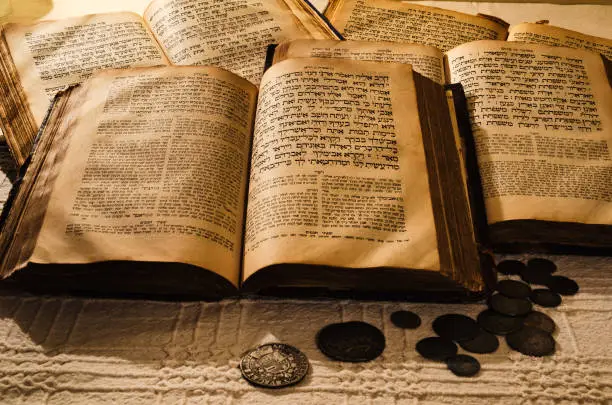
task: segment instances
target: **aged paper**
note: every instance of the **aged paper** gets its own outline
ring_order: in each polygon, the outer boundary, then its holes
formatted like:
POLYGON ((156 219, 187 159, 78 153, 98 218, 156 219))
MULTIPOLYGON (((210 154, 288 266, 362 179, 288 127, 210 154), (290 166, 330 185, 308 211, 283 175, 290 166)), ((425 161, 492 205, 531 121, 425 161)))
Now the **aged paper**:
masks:
POLYGON ((594 224, 612 224, 612 94, 600 56, 587 51, 512 42, 481 41, 461 46, 447 53, 451 80, 462 83, 468 99, 489 223, 517 219, 527 219, 594 224))
POLYGON ((509 29, 508 41, 518 41, 532 43, 583 49, 602 54, 612 60, 612 39, 601 38, 566 29, 545 24, 521 23, 509 29))
POLYGON ((307 12, 296 5, 294 0, 235 0, 220 2, 215 2, 204 0, 156 0, 147 8, 144 17, 152 31, 164 48, 171 62, 178 65, 211 65, 225 68, 257 84, 263 72, 267 45, 291 39, 307 38, 324 39, 335 38, 329 29, 307 12))
POLYGON ((48 108, 50 99, 59 91, 70 85, 80 83, 99 69, 163 65, 168 63, 161 49, 153 37, 148 31, 140 16, 132 13, 110 13, 78 17, 56 21, 48 21, 30 25, 8 25, 5 32, 6 39, 35 121, 40 125, 48 108))
POLYGON ((382 62, 394 62, 411 64, 414 71, 419 73, 442 85, 445 83, 444 70, 444 58, 442 52, 433 47, 422 45, 387 42, 319 40, 296 40, 280 44, 276 49, 274 60, 275 63, 281 60, 299 57, 334 58, 382 62))
POLYGON ((265 266, 281 263, 298 263, 348 267, 373 267, 384 266, 439 270, 439 256, 415 90, 411 67, 403 64, 303 58, 283 61, 269 69, 263 78, 260 90, 252 153, 245 242, 244 279, 265 266))
POLYGON ((102 73, 87 83, 87 99, 73 114, 77 119, 72 125, 69 145, 53 190, 39 238, 31 261, 39 263, 85 263, 109 260, 157 261, 187 263, 213 270, 238 285, 248 158, 256 94, 256 87, 228 72, 214 68, 174 67, 168 68, 134 69, 125 72, 113 71, 102 73))
POLYGON ((437 47, 444 52, 460 44, 477 40, 488 39, 505 39, 508 30, 502 25, 481 17, 438 8, 429 7, 392 0, 331 0, 325 14, 331 22, 346 39, 356 40, 386 41, 415 43, 437 47))

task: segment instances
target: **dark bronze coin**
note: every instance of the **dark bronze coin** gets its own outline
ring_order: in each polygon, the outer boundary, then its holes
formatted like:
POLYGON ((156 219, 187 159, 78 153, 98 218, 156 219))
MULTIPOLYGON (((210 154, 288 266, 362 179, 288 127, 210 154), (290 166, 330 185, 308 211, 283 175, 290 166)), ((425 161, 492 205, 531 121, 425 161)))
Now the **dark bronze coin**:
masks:
POLYGON ((416 344, 416 349, 419 354, 425 358, 437 361, 443 361, 452 356, 456 355, 458 349, 454 342, 444 338, 438 337, 429 337, 421 340, 416 344))
POLYGON ((392 313, 390 318, 392 323, 396 326, 400 328, 410 329, 414 329, 418 328, 421 324, 421 319, 415 312, 400 310, 402 311, 396 311, 392 313))
POLYGON ((476 337, 470 340, 462 341, 458 344, 465 350, 469 352, 476 353, 491 353, 496 351, 499 346, 499 342, 496 336, 486 331, 481 329, 476 337))
POLYGON ((528 313, 532 310, 532 304, 529 300, 521 298, 510 298, 500 294, 495 294, 489 298, 489 308, 501 314, 512 316, 519 316, 524 315, 528 313))
POLYGON ((556 307, 560 305, 562 301, 562 297, 558 294, 554 292, 549 289, 536 289, 531 292, 530 298, 533 303, 534 303, 544 307, 556 307))
POLYGON ((506 336, 506 340, 508 344, 512 349, 520 352, 526 355, 535 356, 539 357, 553 354, 555 350, 555 341, 551 334, 540 329, 532 327, 526 326, 520 330, 512 333, 506 336))
POLYGON ((496 267, 497 271, 503 274, 508 275, 516 275, 520 274, 522 270, 526 267, 525 264, 520 261, 516 260, 504 260, 497 264, 496 267))
POLYGON ((433 330, 441 337, 458 342, 460 341, 473 339, 479 333, 479 327, 475 320, 464 315, 456 314, 446 314, 448 315, 443 315, 435 319, 432 325, 433 330))
POLYGON ((547 259, 541 258, 532 258, 527 263, 527 267, 532 271, 545 273, 550 274, 554 273, 557 269, 555 263, 547 259))
POLYGON ((529 298, 531 291, 531 287, 527 284, 519 281, 511 280, 502 280, 497 283, 497 291, 501 294, 507 297, 514 298, 529 298))
POLYGON ((383 333, 377 328, 365 322, 353 321, 352 322, 338 323, 329 325, 320 330, 317 335, 316 342, 318 347, 324 354, 332 359, 349 362, 365 362, 370 361, 378 357, 384 350, 386 342, 383 333))
POLYGON ((546 284, 552 291, 562 295, 572 295, 576 294, 579 290, 579 286, 575 281, 564 276, 553 276, 549 278, 546 284))
POLYGON ((467 355, 460 354, 460 355, 453 356, 446 359, 447 366, 455 375, 464 377, 468 377, 476 375, 480 370, 480 364, 477 359, 471 356, 467 355))
POLYGON ((289 345, 278 343, 272 343, 260 346, 250 351, 242 357, 240 364, 240 369, 244 378, 251 383, 258 386, 270 388, 280 388, 295 384, 302 380, 307 374, 309 367, 309 363, 307 357, 295 347, 289 345))
POLYGON ((541 312, 537 311, 533 311, 525 317, 523 324, 525 326, 534 327, 543 330, 548 333, 552 334, 556 330, 556 325, 554 321, 547 315, 541 312))
POLYGON ((551 276, 549 273, 534 271, 527 267, 525 267, 520 275, 522 280, 530 284, 546 285, 551 276))
POLYGON ((504 335, 519 330, 523 325, 523 318, 504 315, 491 310, 485 310, 478 315, 477 320, 478 324, 485 330, 497 335, 504 335))

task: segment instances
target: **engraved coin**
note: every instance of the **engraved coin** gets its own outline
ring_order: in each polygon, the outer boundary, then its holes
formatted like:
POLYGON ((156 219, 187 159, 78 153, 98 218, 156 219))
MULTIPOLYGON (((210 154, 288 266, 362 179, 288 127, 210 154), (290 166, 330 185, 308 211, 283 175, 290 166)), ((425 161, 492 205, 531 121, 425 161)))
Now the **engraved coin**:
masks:
POLYGON ((409 329, 414 329, 418 328, 421 324, 421 318, 415 313, 410 311, 400 310, 392 313, 390 318, 392 323, 396 326, 400 328, 409 329))
POLYGON ((351 362, 365 362, 370 361, 378 357, 384 350, 386 342, 383 333, 377 328, 367 323, 363 322, 354 321, 352 322, 338 323, 329 325, 320 330, 317 335, 316 342, 319 349, 328 357, 337 360, 351 362))
POLYGON ((489 298, 489 308, 497 312, 505 315, 514 316, 519 316, 524 315, 528 313, 532 310, 532 304, 529 300, 520 298, 510 298, 500 294, 495 294, 489 298))
POLYGON ((478 333, 480 329, 476 321, 469 317, 459 314, 446 314, 448 315, 443 315, 435 319, 432 325, 433 330, 441 337, 458 342, 460 341, 473 339, 478 333))
POLYGON ((555 350, 555 341, 551 334, 540 329, 532 327, 526 326, 520 330, 512 333, 506 336, 506 340, 510 348, 526 355, 541 357, 553 354, 555 350))
POLYGON ((503 274, 508 275, 516 275, 520 274, 523 269, 525 268, 525 264, 520 261, 516 260, 504 260, 497 264, 496 267, 497 271, 503 274))
POLYGON ((553 276, 549 278, 546 284, 550 290, 559 294, 564 295, 575 295, 579 290, 579 286, 575 281, 564 276, 553 276))
POLYGON ((476 353, 491 353, 496 351, 499 346, 499 342, 496 336, 492 334, 487 331, 481 329, 476 337, 470 340, 462 341, 458 344, 465 350, 469 352, 476 353))
POLYGON ((468 355, 460 354, 447 358, 446 361, 447 366, 456 376, 468 377, 476 375, 480 370, 480 364, 477 359, 468 355))
POLYGON ((513 280, 502 280, 498 282, 496 288, 499 293, 507 297, 514 298, 529 298, 531 291, 531 287, 527 284, 519 281, 513 280))
POLYGON ((534 258, 527 261, 527 267, 532 271, 550 274, 554 273, 557 269, 555 263, 547 259, 541 258, 534 258))
POLYGON ((552 334, 556 330, 556 325, 554 321, 547 315, 541 312, 537 311, 533 311, 525 317, 523 324, 525 326, 534 327, 543 330, 548 333, 552 334))
POLYGON ((497 335, 504 335, 519 330, 523 324, 523 318, 504 315, 491 310, 485 310, 478 315, 477 322, 483 329, 497 335))
POLYGON ((262 345, 250 351, 241 358, 240 367, 243 376, 246 380, 255 385, 268 388, 280 388, 295 384, 301 381, 307 374, 309 367, 309 363, 307 358, 301 351, 294 347, 286 344, 276 343, 272 343, 262 345))
POLYGON ((420 340, 416 345, 417 352, 423 357, 432 360, 439 361, 443 361, 452 356, 456 355, 458 349, 455 343, 447 339, 440 337, 429 337, 420 340))
POLYGON ((562 297, 558 294, 554 292, 549 289, 536 289, 532 291, 530 296, 530 300, 534 303, 544 307, 556 307, 560 305, 562 301, 562 297))

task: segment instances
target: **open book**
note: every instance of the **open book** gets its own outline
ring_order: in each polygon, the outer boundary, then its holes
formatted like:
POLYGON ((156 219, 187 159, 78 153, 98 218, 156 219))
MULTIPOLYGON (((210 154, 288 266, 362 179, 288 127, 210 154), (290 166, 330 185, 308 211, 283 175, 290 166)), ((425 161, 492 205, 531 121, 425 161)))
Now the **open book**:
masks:
POLYGON ((214 67, 157 67, 99 72, 79 87, 69 89, 56 99, 43 127, 21 184, 5 212, 0 243, 2 276, 31 289, 47 291, 220 297, 235 293, 289 289, 389 293, 440 299, 475 297, 486 289, 485 281, 492 263, 480 254, 470 210, 456 123, 444 87, 416 73, 406 64, 304 58, 281 61, 265 72, 259 88, 241 77, 214 67))
POLYGON ((331 0, 325 14, 333 25, 346 39, 355 40, 385 41, 414 43, 433 46, 443 51, 447 51, 461 44, 478 40, 500 40, 519 41, 585 49, 597 52, 612 59, 612 40, 592 36, 542 23, 522 23, 511 27, 499 18, 481 14, 472 15, 449 10, 392 0, 331 0))
POLYGON ((52 98, 57 91, 82 81, 99 69, 163 65, 211 65, 226 68, 257 84, 262 74, 267 45, 285 40, 302 38, 339 39, 335 32, 309 3, 303 0, 236 0, 213 3, 196 0, 156 0, 150 4, 142 17, 133 13, 119 13, 99 14, 29 25, 10 24, 3 28, 0 37, 0 122, 3 132, 17 164, 23 164, 31 149, 33 139, 52 98))
POLYGON ((612 252, 612 92, 607 61, 598 54, 583 50, 515 42, 491 41, 478 41, 458 46, 444 54, 435 48, 421 45, 359 41, 317 41, 300 40, 279 45, 275 50, 274 63, 288 58, 311 57, 326 57, 411 63, 416 71, 439 83, 460 83, 464 86, 475 144, 471 147, 477 157, 479 167, 472 169, 470 186, 471 192, 484 196, 489 241, 496 250, 513 251, 525 249, 567 252, 612 252))

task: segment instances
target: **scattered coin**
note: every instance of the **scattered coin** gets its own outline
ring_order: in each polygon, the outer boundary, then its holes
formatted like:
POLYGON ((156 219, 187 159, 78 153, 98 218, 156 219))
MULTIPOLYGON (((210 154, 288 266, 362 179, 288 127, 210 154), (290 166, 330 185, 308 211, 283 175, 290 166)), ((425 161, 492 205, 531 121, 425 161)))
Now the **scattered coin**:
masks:
POLYGON ((514 298, 529 298, 531 291, 531 287, 527 284, 519 281, 513 280, 502 280, 497 283, 497 291, 503 295, 507 297, 514 298))
POLYGON ((430 337, 420 340, 416 345, 416 349, 419 354, 425 358, 437 361, 443 361, 452 356, 456 355, 457 351, 457 347, 454 342, 444 338, 438 337, 430 337))
POLYGON ((544 307, 556 307, 560 305, 562 300, 561 296, 555 292, 554 292, 549 289, 536 289, 531 292, 530 298, 533 303, 534 303, 544 307))
POLYGON ((244 378, 251 383, 258 386, 270 388, 280 388, 295 384, 301 381, 307 374, 309 367, 309 363, 307 358, 301 351, 294 347, 286 344, 278 343, 270 343, 258 347, 250 351, 241 359, 240 366, 241 371, 244 378))
POLYGON ((579 290, 579 286, 575 281, 564 276, 553 276, 548 279, 546 284, 552 291, 562 295, 572 295, 576 294, 579 290))
POLYGON ((526 299, 518 298, 510 298, 500 294, 495 294, 490 297, 489 301, 489 305, 490 309, 502 314, 512 316, 519 316, 524 315, 528 313, 532 310, 532 305, 530 301, 526 299))
POLYGON ((548 333, 552 334, 556 330, 556 325, 554 321, 547 315, 541 312, 537 311, 533 311, 525 317, 523 324, 525 326, 534 327, 543 330, 548 333))
POLYGON ((327 356, 336 360, 351 362, 365 362, 370 361, 376 358, 384 351, 385 345, 385 338, 382 332, 374 326, 364 322, 354 321, 350 322, 330 324, 319 331, 316 340, 318 348, 327 356))
POLYGON ((504 260, 497 264, 496 267, 497 271, 503 274, 508 275, 516 275, 520 274, 523 269, 525 268, 525 264, 520 261, 516 260, 504 260))
POLYGON ((509 346, 513 349, 527 355, 540 357, 553 354, 555 350, 555 341, 551 334, 540 329, 532 327, 526 326, 520 330, 512 333, 506 336, 506 340, 509 346))
POLYGON ((478 334, 479 330, 478 324, 471 318, 464 315, 456 314, 448 314, 446 315, 442 315, 435 319, 432 325, 433 330, 441 337, 458 342, 460 341, 473 339, 478 334))
POLYGON ((528 267, 525 267, 520 275, 522 280, 530 284, 546 285, 551 276, 549 273, 537 271, 534 271, 528 267))
POLYGON ((478 315, 477 320, 478 324, 485 330, 497 335, 505 335, 519 330, 523 324, 523 318, 504 315, 491 310, 485 310, 478 315))
POLYGON ((447 358, 446 361, 447 366, 456 376, 468 377, 476 375, 480 370, 480 364, 477 359, 468 355, 460 354, 447 358))
POLYGON ((476 337, 470 340, 462 341, 458 344, 465 350, 469 352, 476 353, 491 353, 496 351, 499 346, 499 342, 496 336, 486 331, 481 329, 476 337))
POLYGON ((409 329, 414 329, 418 328, 421 324, 421 318, 415 313, 410 311, 400 310, 392 313, 390 318, 392 323, 396 326, 400 328, 409 329))
POLYGON ((541 272, 545 273, 550 274, 554 273, 557 269, 555 263, 547 259, 541 258, 532 258, 527 263, 527 267, 532 271, 541 272))

